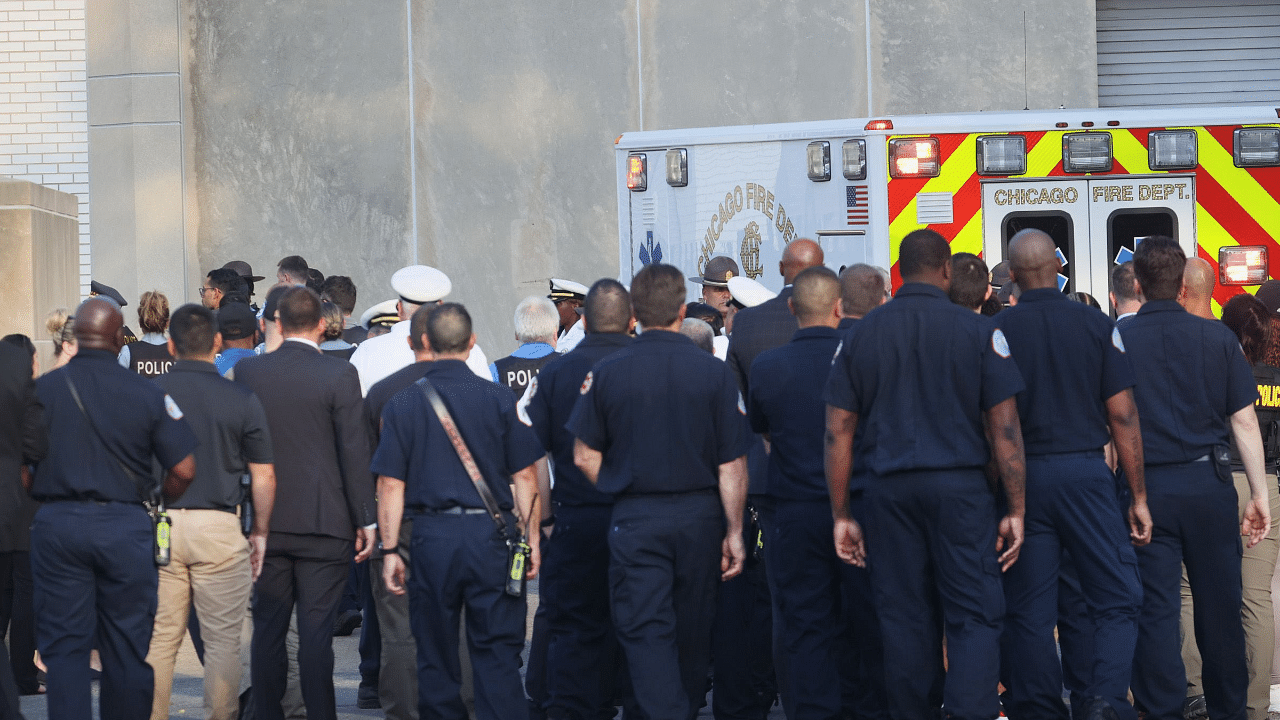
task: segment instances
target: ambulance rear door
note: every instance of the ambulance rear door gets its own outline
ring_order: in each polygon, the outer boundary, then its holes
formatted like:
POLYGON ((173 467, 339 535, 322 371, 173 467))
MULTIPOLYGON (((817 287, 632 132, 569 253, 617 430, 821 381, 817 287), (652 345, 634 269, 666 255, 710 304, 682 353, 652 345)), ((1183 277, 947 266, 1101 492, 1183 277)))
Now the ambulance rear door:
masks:
POLYGON ((1091 239, 1087 181, 1083 179, 1038 178, 1025 180, 1000 178, 982 181, 983 253, 988 266, 992 267, 1006 258, 1009 239, 1019 231, 1032 228, 1042 230, 1054 240, 1063 268, 1058 280, 1060 289, 1067 293, 1082 290, 1092 293, 1097 283, 1094 276, 1096 269, 1090 261, 1095 252, 1091 239))

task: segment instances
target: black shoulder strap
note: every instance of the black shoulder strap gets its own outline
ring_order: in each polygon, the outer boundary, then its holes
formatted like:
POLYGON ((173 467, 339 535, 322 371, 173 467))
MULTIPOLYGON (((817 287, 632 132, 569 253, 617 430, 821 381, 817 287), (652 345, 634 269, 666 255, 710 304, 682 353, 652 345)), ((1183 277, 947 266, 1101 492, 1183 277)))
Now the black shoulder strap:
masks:
POLYGON ((98 441, 126 475, 134 484, 144 499, 143 503, 152 503, 162 506, 163 500, 152 483, 148 484, 128 467, 116 454, 102 436, 85 407, 68 373, 64 370, 63 375, 64 379, 73 399, 85 418, 98 441))
POLYGON ((487 511, 500 533, 506 533, 507 527, 497 501, 488 484, 483 477, 457 426, 438 392, 425 376, 416 383, 435 413, 482 500, 487 511))

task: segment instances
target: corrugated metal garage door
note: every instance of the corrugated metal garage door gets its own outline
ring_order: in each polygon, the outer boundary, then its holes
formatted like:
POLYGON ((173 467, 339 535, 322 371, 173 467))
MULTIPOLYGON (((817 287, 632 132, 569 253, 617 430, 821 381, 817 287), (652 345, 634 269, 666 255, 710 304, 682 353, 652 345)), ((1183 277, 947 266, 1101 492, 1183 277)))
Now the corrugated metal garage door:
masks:
POLYGON ((1096 0, 1099 106, 1275 103, 1280 98, 1280 0, 1234 0, 1222 3, 1209 0, 1096 0))

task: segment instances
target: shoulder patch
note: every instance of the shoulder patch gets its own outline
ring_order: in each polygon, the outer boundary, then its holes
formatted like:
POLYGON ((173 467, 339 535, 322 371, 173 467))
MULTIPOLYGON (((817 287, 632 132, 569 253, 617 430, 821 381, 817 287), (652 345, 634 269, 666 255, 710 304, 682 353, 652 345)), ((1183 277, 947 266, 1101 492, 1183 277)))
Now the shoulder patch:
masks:
POLYGON ((593 372, 589 371, 585 377, 580 389, 580 394, 585 395, 590 389, 593 382, 593 372))
POLYGON ((181 420, 184 416, 176 402, 167 393, 164 397, 164 403, 167 414, 174 420, 181 420))
POLYGON ((1111 338, 1113 346, 1122 353, 1126 352, 1121 334, 1118 328, 1113 328, 1112 338, 1111 338))
POLYGON ((833 365, 839 356, 843 348, 843 340, 841 340, 836 349, 831 361, 833 365))
POLYGON ((993 331, 992 338, 992 345, 995 352, 1002 358, 1009 358, 1011 354, 1007 340, 1001 329, 998 328, 993 331))

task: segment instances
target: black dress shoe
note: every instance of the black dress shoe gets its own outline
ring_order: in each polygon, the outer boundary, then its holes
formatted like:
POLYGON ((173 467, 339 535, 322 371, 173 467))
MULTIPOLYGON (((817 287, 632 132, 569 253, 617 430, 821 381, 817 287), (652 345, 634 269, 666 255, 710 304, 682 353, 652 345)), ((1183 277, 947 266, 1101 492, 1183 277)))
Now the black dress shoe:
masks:
POLYGON ((1108 701, 1099 696, 1095 696, 1088 702, 1085 720, 1120 720, 1117 711, 1112 707, 1108 701))
POLYGON ((382 707, 380 701, 377 687, 373 685, 360 685, 358 688, 357 707, 361 709, 379 709, 382 707))
POLYGON ((1201 720, 1208 717, 1207 703, 1204 695, 1202 694, 1185 698, 1183 708, 1183 716, 1184 720, 1201 720))
POLYGON ((354 630, 362 625, 362 616, 359 610, 347 610, 340 614, 335 623, 333 634, 336 637, 340 636, 343 637, 350 636, 354 630))

